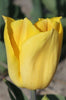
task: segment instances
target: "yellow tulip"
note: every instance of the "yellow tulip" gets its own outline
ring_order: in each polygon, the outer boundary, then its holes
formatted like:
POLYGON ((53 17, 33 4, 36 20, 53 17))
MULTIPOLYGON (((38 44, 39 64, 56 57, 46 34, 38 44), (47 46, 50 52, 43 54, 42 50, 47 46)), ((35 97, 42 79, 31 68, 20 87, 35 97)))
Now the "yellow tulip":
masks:
POLYGON ((47 87, 52 79, 57 67, 60 56, 62 44, 63 33, 63 29, 60 21, 61 17, 56 17, 49 19, 50 18, 45 19, 41 19, 33 25, 27 18, 25 18, 21 20, 15 20, 11 18, 2 16, 3 17, 5 21, 4 38, 6 49, 7 56, 8 68, 9 75, 11 79, 14 83, 16 85, 20 87, 31 89, 31 90, 40 89, 47 87))

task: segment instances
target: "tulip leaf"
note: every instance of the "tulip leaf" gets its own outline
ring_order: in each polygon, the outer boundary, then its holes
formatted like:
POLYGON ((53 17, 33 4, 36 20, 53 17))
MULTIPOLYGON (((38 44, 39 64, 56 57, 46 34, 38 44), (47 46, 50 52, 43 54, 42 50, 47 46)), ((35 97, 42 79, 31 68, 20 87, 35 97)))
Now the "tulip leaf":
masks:
POLYGON ((66 100, 66 98, 62 96, 56 95, 56 97, 60 100, 66 100))
POLYGON ((49 100, 65 100, 65 97, 60 95, 47 95, 47 98, 49 98, 49 100))
POLYGON ((3 15, 7 16, 8 14, 8 12, 9 0, 0 0, 0 29, 1 27, 4 23, 3 18, 2 20, 2 15, 3 15), (4 5, 4 6, 3 7, 3 5, 4 5))
POLYGON ((66 100, 66 97, 60 95, 56 95, 48 94, 50 95, 46 95, 42 97, 42 95, 38 95, 37 98, 37 100, 66 100))
POLYGON ((4 66, 0 65, 0 80, 1 80, 8 75, 7 67, 6 69, 4 66))
POLYGON ((3 42, 0 42, 0 81, 5 75, 6 77, 7 73, 6 64, 4 63, 8 62, 6 60, 6 53, 5 46, 3 42))
POLYGON ((33 9, 31 13, 31 20, 34 24, 38 19, 39 18, 43 17, 42 16, 41 4, 41 0, 32 0, 33 4, 33 9))
POLYGON ((9 88, 8 89, 9 95, 11 99, 12 100, 16 100, 11 92, 9 88))
POLYGON ((51 100, 46 96, 45 96, 40 100, 51 100))
POLYGON ((57 15, 57 9, 56 5, 57 7, 56 3, 57 4, 56 0, 42 0, 42 2, 46 8, 49 12, 49 14, 48 12, 49 16, 52 16, 50 17, 55 16, 57 15))
POLYGON ((29 100, 27 98, 22 92, 19 88, 9 81, 8 80, 4 80, 6 84, 8 87, 9 94, 11 98, 11 100, 29 100))
POLYGON ((1 39, 1 33, 0 35, 0 41, 1 39))
POLYGON ((66 18, 62 18, 61 21, 61 22, 64 28, 65 26, 66 28, 66 18))
POLYGON ((6 53, 5 46, 3 42, 0 42, 0 61, 6 63, 6 53))
POLYGON ((66 44, 66 18, 62 18, 61 21, 63 28, 63 33, 64 31, 63 38, 63 44, 66 44))
POLYGON ((56 14, 54 13, 50 13, 52 12, 46 14, 47 19, 48 18, 50 18, 56 16, 56 14))
POLYGON ((0 74, 4 73, 7 69, 0 64, 0 74))

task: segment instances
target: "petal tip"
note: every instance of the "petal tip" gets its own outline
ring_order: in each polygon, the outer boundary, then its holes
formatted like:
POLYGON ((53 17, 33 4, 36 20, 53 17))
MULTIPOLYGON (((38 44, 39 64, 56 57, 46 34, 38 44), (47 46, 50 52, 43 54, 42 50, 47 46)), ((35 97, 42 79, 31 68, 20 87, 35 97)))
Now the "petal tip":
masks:
POLYGON ((6 23, 7 20, 7 17, 2 15, 2 17, 6 23))

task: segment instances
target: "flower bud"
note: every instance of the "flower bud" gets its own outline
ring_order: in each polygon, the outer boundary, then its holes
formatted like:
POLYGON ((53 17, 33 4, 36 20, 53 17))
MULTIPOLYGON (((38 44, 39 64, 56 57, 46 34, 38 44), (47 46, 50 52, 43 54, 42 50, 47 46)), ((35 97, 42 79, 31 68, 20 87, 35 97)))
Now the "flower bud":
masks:
POLYGON ((60 56, 62 44, 63 33, 63 29, 60 21, 61 17, 56 17, 49 19, 41 19, 33 25, 27 18, 25 18, 21 20, 15 20, 11 18, 2 16, 3 17, 5 21, 4 38, 6 49, 7 57, 8 69, 9 75, 11 79, 14 83, 15 85, 33 90, 37 89, 41 89, 47 87, 52 79, 57 67, 60 56))

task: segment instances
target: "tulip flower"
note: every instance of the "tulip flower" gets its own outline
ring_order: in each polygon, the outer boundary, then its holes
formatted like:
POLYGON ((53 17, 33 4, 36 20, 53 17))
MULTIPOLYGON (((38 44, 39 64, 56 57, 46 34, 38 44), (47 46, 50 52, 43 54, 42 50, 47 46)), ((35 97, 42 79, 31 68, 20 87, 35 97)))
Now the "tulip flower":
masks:
POLYGON ((53 77, 57 67, 59 60, 61 52, 62 44, 63 34, 63 30, 60 19, 61 19, 61 17, 57 17, 44 19, 42 18, 38 20, 35 24, 32 24, 30 20, 26 18, 18 20, 15 20, 11 18, 3 16, 3 17, 5 21, 4 38, 6 49, 7 57, 8 69, 9 75, 11 79, 14 83, 16 85, 20 87, 31 89, 31 90, 40 89, 47 87, 51 81, 53 77))

